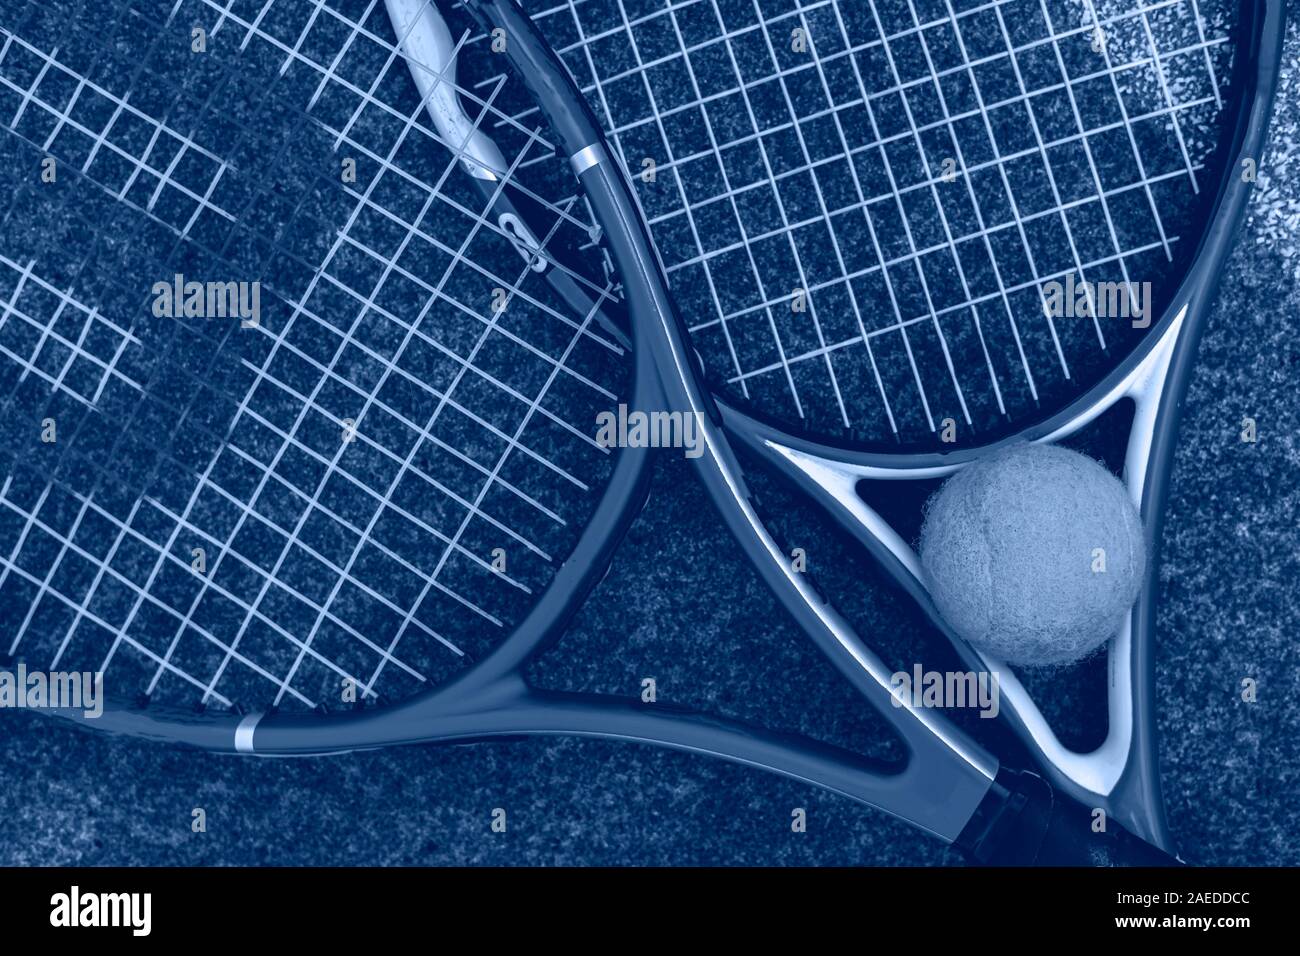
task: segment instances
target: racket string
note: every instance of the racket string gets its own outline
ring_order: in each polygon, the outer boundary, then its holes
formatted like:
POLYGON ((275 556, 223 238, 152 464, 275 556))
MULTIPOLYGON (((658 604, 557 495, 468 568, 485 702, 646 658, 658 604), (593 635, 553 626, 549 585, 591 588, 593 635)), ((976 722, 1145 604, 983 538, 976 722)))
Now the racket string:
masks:
MULTIPOLYGON (((378 255, 352 236, 357 218, 348 219, 332 249, 315 269, 304 294, 295 296, 294 290, 276 289, 293 306, 283 326, 273 335, 265 321, 255 332, 274 341, 272 347, 255 349, 253 361, 241 354, 239 368, 248 394, 233 393, 224 397, 238 403, 228 420, 228 432, 210 436, 227 443, 224 453, 260 475, 253 492, 233 493, 206 472, 199 476, 180 511, 162 507, 151 497, 148 504, 173 522, 173 533, 163 546, 139 533, 85 496, 91 512, 106 520, 117 520, 119 534, 155 553, 154 571, 168 567, 189 569, 188 559, 173 553, 177 535, 211 535, 213 531, 191 513, 195 504, 213 495, 236 513, 237 528, 254 525, 284 533, 274 522, 258 512, 266 491, 271 486, 301 502, 298 524, 290 527, 283 543, 268 552, 277 556, 269 568, 234 548, 220 548, 209 575, 175 627, 172 641, 161 654, 132 640, 130 633, 144 609, 174 618, 182 610, 158 596, 152 574, 142 585, 106 566, 106 571, 119 587, 136 593, 136 605, 123 623, 100 618, 96 622, 104 632, 118 631, 124 640, 158 668, 148 688, 154 690, 160 674, 176 675, 204 690, 203 696, 223 705, 236 699, 217 690, 232 660, 243 670, 274 686, 277 700, 287 694, 305 706, 318 702, 294 686, 294 676, 306 659, 339 676, 357 681, 363 693, 373 693, 373 685, 388 662, 396 662, 406 678, 421 681, 426 667, 408 664, 392 655, 397 643, 411 624, 428 626, 420 620, 430 589, 438 589, 482 620, 498 621, 490 609, 481 608, 438 577, 453 557, 461 558, 495 581, 509 581, 511 587, 527 592, 529 585, 491 567, 480 552, 461 541, 470 522, 481 522, 512 539, 545 562, 562 554, 563 540, 554 538, 551 551, 496 515, 510 512, 498 502, 486 503, 486 496, 503 491, 568 533, 567 524, 579 524, 568 499, 576 491, 589 491, 598 484, 599 475, 580 475, 557 451, 573 454, 572 443, 583 442, 590 452, 597 451, 585 427, 590 419, 572 418, 543 404, 559 390, 555 381, 563 374, 605 402, 615 392, 582 368, 585 364, 600 372, 599 364, 575 355, 595 342, 608 352, 613 347, 590 329, 590 316, 576 320, 553 305, 539 285, 524 285, 531 278, 525 268, 504 277, 484 268, 468 251, 480 233, 496 229, 498 225, 463 197, 442 196, 430 189, 422 213, 436 197, 447 209, 471 220, 459 246, 438 248, 437 237, 417 216, 402 216, 352 190, 345 190, 355 208, 384 214, 389 225, 396 224, 406 246, 416 242, 431 245, 450 258, 443 278, 471 271, 483 282, 500 282, 508 297, 505 309, 484 316, 461 299, 464 292, 429 282, 414 270, 400 266, 400 258, 378 255), (263 411, 253 399, 264 386, 274 386, 277 400, 296 404, 301 412, 322 413, 317 397, 321 386, 349 386, 354 369, 337 369, 334 362, 321 362, 300 344, 291 340, 295 320, 330 331, 340 343, 335 358, 347 350, 384 369, 382 379, 365 398, 363 414, 356 416, 355 444, 395 464, 395 482, 379 493, 368 487, 364 470, 345 461, 346 444, 330 459, 299 437, 303 415, 286 426, 278 424, 274 407, 263 411), (539 384, 523 376, 502 375, 498 364, 478 360, 478 351, 463 355, 439 341, 440 317, 432 316, 434 302, 480 322, 476 349, 500 338, 525 351, 550 373, 539 384), (352 302, 356 322, 375 313, 404 332, 399 347, 373 348, 361 335, 339 337, 339 330, 311 307, 312 281, 352 302), (263 431, 273 442, 322 466, 327 478, 300 488, 275 469, 283 458, 272 458, 269 464, 243 448, 235 438, 250 424, 263 431), (463 520, 447 534, 435 515, 407 510, 390 494, 404 473, 413 474, 423 485, 463 511, 463 520), (406 531, 440 540, 445 547, 429 549, 437 558, 433 573, 406 558, 410 541, 389 548, 377 534, 377 522, 399 519, 407 523, 406 531), (505 394, 525 410, 517 416, 512 430, 503 427, 489 415, 477 412, 483 401, 457 401, 458 392, 474 393, 460 383, 468 376, 505 394), (401 364, 411 356, 405 349, 413 340, 435 352, 440 359, 460 366, 460 376, 450 388, 434 389, 422 380, 423 367, 407 370, 401 364), (330 477, 347 476, 354 491, 373 500, 369 523, 355 522, 320 499, 330 477), (318 562, 319 568, 334 576, 334 589, 322 597, 308 592, 301 582, 283 573, 282 563, 292 550, 318 562), (537 336, 536 341, 505 324, 517 301, 526 301, 544 315, 569 327, 564 335, 537 336), (330 525, 353 536, 355 544, 334 560, 300 533, 307 516, 323 516, 330 525), (375 554, 404 568, 410 578, 424 577, 424 592, 391 596, 380 590, 384 581, 373 566, 362 571, 355 564, 366 559, 373 564, 375 554), (374 258, 384 270, 375 285, 358 293, 351 276, 330 267, 342 248, 374 258), (337 629, 351 643, 364 647, 377 662, 370 670, 335 661, 348 659, 339 653, 318 653, 312 642, 328 628, 337 629), (422 389, 437 411, 427 422, 413 420, 387 396, 380 395, 389 379, 399 380, 410 389, 422 389), (195 631, 218 656, 217 662, 206 668, 191 668, 203 678, 197 679, 172 659, 181 636, 195 631), (422 443, 448 456, 480 478, 475 496, 465 497, 447 481, 440 462, 413 462, 417 453, 428 459, 422 443), (210 594, 222 598, 235 612, 234 640, 223 640, 193 616, 210 594), (523 489, 520 478, 509 473, 515 459, 528 458, 571 490, 547 495, 523 489), (397 278, 415 288, 424 299, 424 308, 415 321, 404 320, 380 299, 397 278), (259 628, 268 631, 281 645, 278 667, 263 667, 254 657, 243 654, 239 645, 255 643, 245 632, 259 628), (387 646, 370 640, 351 621, 366 616, 355 612, 379 608, 401 621, 397 626, 382 620, 392 639, 387 646), (372 412, 415 433, 399 455, 384 443, 392 440, 391 432, 378 439, 368 434, 366 415, 372 412), (285 618, 266 609, 274 596, 288 596, 303 606, 311 626, 301 631, 307 639, 297 638, 299 630, 281 623, 285 618), (276 375, 275 363, 287 357, 312 370, 307 380, 315 379, 317 392, 298 391, 291 376, 276 375), (224 587, 218 576, 223 561, 233 565, 232 576, 245 575, 262 584, 250 592, 224 587), (473 436, 439 433, 439 417, 455 412, 473 436), (534 419, 547 419, 571 439, 569 446, 560 445, 554 435, 538 434, 534 419), (495 452, 482 462, 483 450, 473 445, 484 440, 496 442, 495 452), (361 593, 361 598, 342 594, 345 589, 361 593), (525 437, 539 445, 531 448, 525 437)), ((178 246, 200 245, 207 254, 212 252, 195 233, 200 213, 210 212, 225 220, 243 223, 242 217, 222 207, 220 188, 181 189, 182 194, 199 206, 193 217, 173 228, 178 246)), ((399 115, 408 132, 416 129, 423 141, 435 138, 427 126, 418 122, 422 108, 414 96, 399 112, 365 90, 352 117, 352 127, 367 110, 399 115)), ((311 44, 293 45, 295 65, 310 63, 321 75, 312 103, 328 98, 331 84, 356 92, 358 85, 344 82, 338 72, 344 55, 324 66, 300 53, 311 44)), ((373 152, 370 158, 378 161, 371 186, 389 177, 417 183, 395 159, 400 140, 391 153, 373 152)), ((115 143, 114 156, 130 156, 137 173, 148 172, 158 180, 153 200, 166 195, 165 187, 171 185, 169 170, 152 169, 147 152, 136 156, 115 143)), ((43 583, 48 591, 80 614, 95 592, 93 588, 82 594, 62 594, 43 583)), ((227 6, 211 35, 214 43, 221 42, 220 31, 239 25, 239 18, 227 6)), ((344 49, 361 36, 371 41, 382 34, 352 23, 344 49)), ((69 533, 58 556, 50 562, 50 575, 64 563, 65 555, 76 551, 69 533)), ((240 48, 269 37, 248 20, 242 24, 249 32, 240 48)), ((100 130, 86 129, 103 142, 112 142, 114 129, 107 124, 100 130)), ((127 203, 137 212, 155 219, 153 204, 127 203)), ((395 46, 386 40, 390 66, 405 71, 405 63, 394 58, 395 46)), ((20 542, 6 558, 4 571, 17 567, 20 542)), ((33 523, 41 520, 35 507, 28 515, 21 507, 16 510, 33 523)), ((278 253, 288 252, 275 237, 267 237, 278 253)), ((62 536, 53 526, 46 526, 45 533, 57 538, 62 536)), ((442 150, 449 171, 456 159, 442 150)), ((424 353, 412 365, 422 366, 428 359, 424 353)), ((306 196, 298 206, 312 203, 316 197, 306 196)), ((222 164, 220 154, 203 157, 222 164)), ((261 700, 265 694, 239 694, 261 700)), ((338 13, 331 11, 330 21, 339 22, 338 13)), ((14 641, 15 649, 24 635, 21 631, 14 641)), ((53 145, 58 137, 53 135, 44 146, 53 145)), ((178 139, 196 146, 190 138, 182 136, 178 139)), ((115 193, 125 200, 128 189, 115 193)), ((29 104, 33 99, 29 91, 23 91, 29 104)), ((11 90, 15 85, 11 79, 4 85, 11 90)), ((135 118, 148 115, 134 109, 135 118)), ((516 268, 521 262, 510 253, 516 268)), ((82 172, 92 173, 90 162, 82 172)), ((6 494, 5 504, 15 507, 6 494)), ((338 422, 336 414, 325 418, 338 422)))

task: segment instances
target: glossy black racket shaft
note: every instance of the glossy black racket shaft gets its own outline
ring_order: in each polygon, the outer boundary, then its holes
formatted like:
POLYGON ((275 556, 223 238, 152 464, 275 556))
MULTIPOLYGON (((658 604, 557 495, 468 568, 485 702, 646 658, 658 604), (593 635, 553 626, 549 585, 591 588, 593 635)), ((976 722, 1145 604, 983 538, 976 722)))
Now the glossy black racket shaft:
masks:
POLYGON ((986 800, 956 843, 973 863, 985 865, 1094 866, 1153 867, 1182 865, 1179 860, 1138 838, 1113 821, 1109 821, 1081 803, 1053 788, 1038 775, 1002 768, 986 800))

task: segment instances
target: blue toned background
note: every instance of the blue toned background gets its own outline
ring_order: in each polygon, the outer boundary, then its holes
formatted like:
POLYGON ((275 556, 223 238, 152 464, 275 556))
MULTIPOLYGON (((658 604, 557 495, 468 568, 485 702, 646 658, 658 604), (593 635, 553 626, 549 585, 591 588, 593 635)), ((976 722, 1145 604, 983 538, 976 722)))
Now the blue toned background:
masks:
MULTIPOLYGON (((27 714, 0 714, 0 864, 831 864, 922 864, 955 861, 955 855, 880 814, 846 800, 755 771, 643 747, 559 740, 405 750, 305 760, 245 761, 78 733, 27 714), (508 810, 509 832, 492 834, 488 821, 495 806, 508 810), (790 810, 808 808, 808 832, 791 833, 790 810), (189 830, 194 807, 207 811, 207 833, 189 830)), ((1300 614, 1292 593, 1300 551, 1296 383, 1300 370, 1300 145, 1300 17, 1293 11, 1269 152, 1240 243, 1228 265, 1187 402, 1164 542, 1158 658, 1164 779, 1172 829, 1185 859, 1208 864, 1300 864, 1295 825, 1300 764, 1300 614), (1237 437, 1244 415, 1258 421, 1259 443, 1246 445, 1237 437), (1258 681, 1258 702, 1246 705, 1238 694, 1243 677, 1258 681)), ((854 736, 872 723, 849 692, 799 638, 734 549, 681 459, 662 461, 650 505, 570 635, 538 669, 548 683, 634 693, 642 677, 655 676, 663 699, 681 699, 768 722, 854 736)), ((862 613, 883 633, 920 631, 906 604, 864 581, 862 613)), ((1080 741, 1097 730, 1098 709, 1064 686, 1052 709, 1080 741)))

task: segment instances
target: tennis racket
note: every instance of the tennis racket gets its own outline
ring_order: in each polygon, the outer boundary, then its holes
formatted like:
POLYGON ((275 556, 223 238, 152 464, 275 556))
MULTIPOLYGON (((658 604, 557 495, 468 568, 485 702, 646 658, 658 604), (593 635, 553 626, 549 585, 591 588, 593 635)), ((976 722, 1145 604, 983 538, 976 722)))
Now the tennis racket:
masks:
MULTIPOLYGON (((460 11, 398 3, 332 7, 286 3, 24 7, 2 25, 5 168, 18 199, 4 219, 6 468, 0 599, 16 629, 8 650, 34 668, 101 671, 113 700, 100 718, 61 714, 100 729, 249 754, 320 753, 415 742, 557 732, 656 743, 773 769, 876 805, 988 862, 1165 860, 1119 827, 1092 834, 1088 807, 1033 775, 1013 773, 937 711, 894 706, 886 665, 796 570, 754 510, 734 448, 785 433, 710 377, 708 341, 679 320, 683 282, 665 283, 642 219, 659 222, 644 193, 639 207, 616 157, 539 32, 509 3, 470 4, 487 34, 469 34, 460 11), (645 496, 648 449, 607 450, 592 438, 592 421, 621 397, 626 407, 698 415, 705 441, 698 472, 728 524, 805 633, 896 729, 909 754, 906 766, 884 766, 833 746, 656 705, 535 689, 522 680, 523 666, 558 635, 601 574, 645 496)), ((1230 71, 1210 152, 1195 164, 1204 201, 1171 248, 1186 256, 1173 291, 1202 296, 1245 195, 1235 167, 1260 142, 1281 8, 1255 7, 1197 50, 1230 71)), ((1044 438, 1113 392, 1156 347, 1150 336, 1050 413, 1011 417, 945 457, 924 434, 889 439, 892 462, 946 469, 1013 433, 1044 438)), ((842 473, 881 453, 863 436, 836 458, 842 473)), ((808 453, 833 447, 816 437, 782 447, 808 453)), ((1191 324, 1162 308, 1152 330, 1191 324)), ((674 245, 659 238, 671 274, 674 245)))
MULTIPOLYGON (((544 10, 537 19, 606 123, 658 241, 729 438, 823 507, 919 605, 973 668, 999 673, 1004 707, 1017 733, 1056 785, 1165 849, 1172 848, 1160 799, 1152 709, 1153 565, 1128 623, 1109 645, 1108 733, 1096 748, 1080 753, 1063 744, 1025 686, 1006 665, 970 648, 944 624, 926 590, 910 539, 868 502, 908 496, 865 487, 874 482, 931 482, 1008 440, 1066 440, 1125 400, 1132 406, 1122 470, 1155 552, 1179 400, 1217 268, 1197 259, 1227 252, 1208 241, 1226 210, 1217 182, 1200 197, 1224 123, 1222 86, 1239 90, 1253 82, 1230 74, 1218 57, 1257 27, 1273 49, 1280 41, 1263 8, 1243 14, 1253 27, 1197 5, 875 4, 865 9, 814 3, 770 14, 741 5, 662 4, 632 12, 578 4, 544 10), (1080 306, 1063 317, 1049 305, 1048 289, 1064 280, 1080 306), (1145 289, 1146 302, 1100 302, 1106 289, 1145 289), (1047 318, 1022 330, 1022 315, 1047 318)), ((1259 143, 1228 146, 1243 182, 1251 181, 1259 143)), ((1238 63, 1269 88, 1274 49, 1238 63)))

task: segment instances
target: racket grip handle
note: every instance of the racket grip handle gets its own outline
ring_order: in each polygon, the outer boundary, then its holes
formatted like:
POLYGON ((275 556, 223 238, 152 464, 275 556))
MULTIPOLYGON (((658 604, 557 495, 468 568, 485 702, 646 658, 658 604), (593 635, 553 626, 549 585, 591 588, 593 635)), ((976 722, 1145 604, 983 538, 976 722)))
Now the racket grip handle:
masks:
POLYGON ((1174 857, 1134 835, 1109 818, 1104 833, 1093 830, 1093 809, 1054 788, 1039 775, 1001 768, 985 803, 956 842, 973 862, 979 865, 1011 866, 1169 867, 1183 865, 1174 857))

